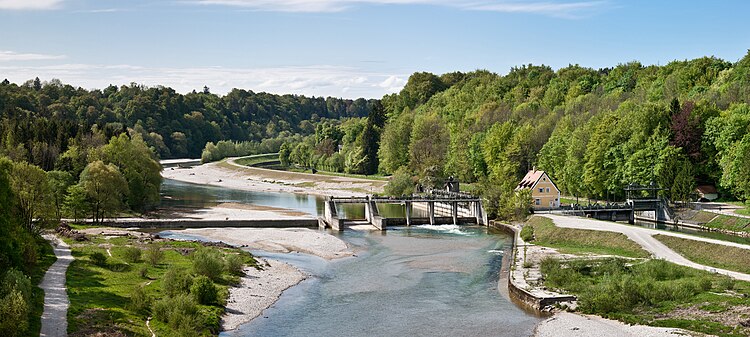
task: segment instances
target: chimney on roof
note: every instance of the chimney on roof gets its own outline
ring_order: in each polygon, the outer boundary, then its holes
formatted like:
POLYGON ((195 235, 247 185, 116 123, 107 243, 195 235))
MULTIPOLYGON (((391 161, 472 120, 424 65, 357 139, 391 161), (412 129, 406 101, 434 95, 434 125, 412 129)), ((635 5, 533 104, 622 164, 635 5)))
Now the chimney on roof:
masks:
POLYGON ((532 169, 533 172, 536 172, 536 166, 533 166, 532 169))

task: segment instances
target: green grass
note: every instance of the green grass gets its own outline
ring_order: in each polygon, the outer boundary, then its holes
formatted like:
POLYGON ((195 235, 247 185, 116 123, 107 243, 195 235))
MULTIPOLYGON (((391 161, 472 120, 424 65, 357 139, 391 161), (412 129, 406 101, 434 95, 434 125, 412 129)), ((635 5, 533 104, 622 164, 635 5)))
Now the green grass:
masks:
MULTIPOLYGON (((131 245, 146 249, 145 245, 137 242, 135 238, 119 237, 106 240, 98 236, 93 236, 91 242, 83 243, 70 242, 75 259, 68 269, 66 282, 70 303, 68 314, 68 332, 73 336, 101 332, 122 331, 125 335, 150 336, 145 324, 148 313, 139 313, 129 308, 131 294, 135 288, 142 285, 146 294, 156 301, 164 297, 161 278, 170 267, 182 268, 191 273, 192 260, 190 256, 182 255, 176 248, 200 248, 201 244, 189 242, 170 242, 164 245, 164 257, 159 265, 151 266, 143 259, 135 263, 126 263, 124 258, 126 245, 131 245), (107 255, 107 265, 103 267, 97 266, 92 263, 90 256, 94 251, 107 255), (111 252, 113 256, 109 257, 101 244, 112 244, 111 252), (147 279, 142 278, 139 271, 146 267, 147 279)), ((228 295, 227 287, 238 281, 237 277, 223 273, 217 283, 223 303, 228 295)), ((153 319, 150 326, 158 336, 177 336, 176 332, 165 323, 153 319)), ((218 318, 224 310, 222 305, 209 306, 201 305, 199 307, 204 316, 218 318)), ((242 253, 247 263, 254 264, 254 260, 250 254, 234 249, 221 249, 226 253, 242 253)), ((203 335, 212 334, 207 329, 199 333, 203 335)))
POLYGON ((578 198, 578 200, 574 197, 565 196, 561 196, 559 201, 563 204, 572 205, 570 204, 575 204, 576 202, 581 205, 592 204, 598 203, 599 204, 603 204, 606 202, 604 201, 585 198, 578 198))
POLYGON ((273 153, 269 154, 265 154, 255 155, 239 158, 235 160, 236 164, 247 166, 254 166, 265 163, 274 162, 279 160, 278 153, 273 153))
POLYGON ((624 234, 611 232, 578 229, 566 228, 562 228, 555 226, 552 220, 548 218, 533 215, 525 225, 533 227, 534 240, 529 243, 558 249, 561 253, 580 254, 591 253, 598 254, 642 258, 648 257, 651 255, 641 248, 638 244, 627 238, 624 234))
POLYGON ((715 213, 704 211, 699 211, 691 218, 686 220, 690 220, 700 224, 705 224, 709 222, 717 216, 717 214, 715 213))
POLYGON ((747 320, 747 316, 738 317, 738 312, 745 312, 750 306, 750 283, 731 280, 727 277, 674 264, 661 260, 650 260, 633 264, 629 261, 621 259, 578 260, 565 262, 553 259, 542 261, 541 268, 547 287, 578 295, 578 311, 589 314, 595 314, 633 324, 680 328, 708 334, 726 337, 748 336, 750 329, 737 324, 726 324, 728 320, 747 320))
POLYGON ((750 250, 746 249, 699 241, 658 234, 654 237, 669 247, 693 262, 709 266, 750 274, 750 250))
POLYGON ((735 210, 735 214, 736 213, 741 215, 750 216, 750 209, 746 208, 742 208, 744 209, 739 209, 735 210))
POLYGON ((738 217, 729 216, 725 215, 719 215, 711 221, 705 224, 705 226, 713 228, 724 229, 732 231, 741 232, 750 232, 750 219, 738 217))
MULTIPOLYGON (((352 174, 339 172, 335 172, 322 170, 318 170, 315 174, 328 176, 339 177, 357 178, 362 179, 371 180, 388 181, 390 176, 385 176, 378 174, 374 175, 352 174)), ((279 167, 274 167, 274 169, 281 170, 289 172, 311 173, 309 169, 305 169, 290 167, 281 168, 279 167)))
POLYGON ((39 249, 39 257, 36 265, 30 272, 31 282, 34 286, 32 293, 32 303, 30 303, 30 313, 29 328, 26 336, 38 336, 41 328, 41 317, 43 312, 44 302, 44 291, 39 286, 46 272, 53 263, 57 260, 52 247, 47 241, 42 238, 37 238, 37 242, 39 249))

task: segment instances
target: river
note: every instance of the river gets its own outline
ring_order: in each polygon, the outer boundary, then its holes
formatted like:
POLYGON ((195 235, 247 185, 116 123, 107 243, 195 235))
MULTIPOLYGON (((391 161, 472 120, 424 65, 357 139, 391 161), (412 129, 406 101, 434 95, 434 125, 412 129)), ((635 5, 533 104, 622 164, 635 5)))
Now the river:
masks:
MULTIPOLYGON (((356 253, 355 257, 331 261, 304 254, 281 254, 253 251, 257 255, 287 262, 311 275, 308 279, 284 292, 278 301, 260 317, 222 336, 501 336, 530 336, 540 318, 516 306, 498 291, 498 278, 504 252, 510 252, 511 237, 485 227, 444 225, 389 228, 387 232, 371 231, 356 231, 332 232, 350 245, 356 253)), ((317 214, 322 210, 321 199, 314 196, 279 193, 258 193, 187 184, 166 180, 162 189, 166 207, 200 207, 225 202, 256 203, 260 205, 286 208, 317 214)), ((404 209, 394 205, 388 212, 401 213, 404 209)), ((357 209, 345 209, 356 217, 357 209)))

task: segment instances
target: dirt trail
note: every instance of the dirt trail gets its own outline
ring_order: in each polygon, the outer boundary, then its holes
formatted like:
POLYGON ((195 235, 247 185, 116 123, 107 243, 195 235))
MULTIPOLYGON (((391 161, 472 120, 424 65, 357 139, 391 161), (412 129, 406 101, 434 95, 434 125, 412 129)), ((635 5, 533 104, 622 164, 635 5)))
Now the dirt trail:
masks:
POLYGON ((40 285, 45 294, 44 303, 44 310, 41 319, 41 329, 40 336, 58 337, 59 336, 67 336, 67 312, 69 305, 69 301, 66 290, 66 272, 69 265, 74 260, 69 246, 54 235, 45 235, 44 237, 52 244, 57 260, 47 271, 40 285))

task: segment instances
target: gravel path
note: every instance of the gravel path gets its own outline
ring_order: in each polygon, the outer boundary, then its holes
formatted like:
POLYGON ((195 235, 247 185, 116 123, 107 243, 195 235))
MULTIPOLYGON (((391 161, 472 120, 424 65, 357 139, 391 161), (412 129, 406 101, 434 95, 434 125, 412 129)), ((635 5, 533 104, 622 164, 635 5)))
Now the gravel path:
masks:
POLYGON ((45 292, 44 305, 44 310, 41 319, 41 329, 40 336, 58 337, 59 336, 67 336, 67 313, 69 302, 65 286, 66 280, 66 272, 69 265, 73 260, 69 246, 54 235, 45 235, 45 238, 52 243, 57 260, 47 271, 40 285, 45 292))
POLYGON ((654 234, 659 234, 724 245, 742 248, 750 250, 750 246, 736 243, 706 238, 679 233, 674 232, 664 231, 597 220, 566 216, 550 215, 546 214, 542 216, 552 219, 557 227, 584 229, 617 232, 622 233, 632 240, 639 244, 646 250, 658 258, 682 265, 694 268, 722 274, 744 281, 750 281, 750 275, 741 273, 698 264, 687 259, 671 249, 653 237, 654 234))

